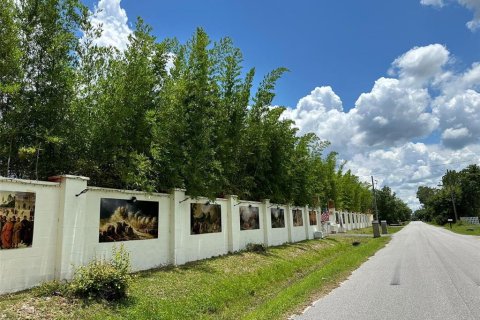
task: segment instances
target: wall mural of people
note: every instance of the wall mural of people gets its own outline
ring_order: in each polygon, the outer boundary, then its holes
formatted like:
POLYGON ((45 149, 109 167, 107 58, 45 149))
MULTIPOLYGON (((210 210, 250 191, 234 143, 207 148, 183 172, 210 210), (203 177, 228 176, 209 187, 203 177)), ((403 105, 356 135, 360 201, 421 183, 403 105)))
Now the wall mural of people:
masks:
POLYGON ((35 193, 27 192, 0 191, 0 250, 31 247, 33 242, 33 238, 35 211, 35 193))
POLYGON ((284 209, 280 208, 276 207, 278 208, 271 208, 271 227, 274 228, 284 228, 285 226, 284 209))
POLYGON ((259 207, 254 207, 250 205, 251 206, 240 206, 239 210, 240 216, 240 230, 251 230, 258 229, 260 228, 259 213, 259 207))
POLYGON ((99 238, 99 242, 106 242, 157 239, 158 237, 158 226, 159 206, 158 202, 150 201, 137 201, 134 196, 131 200, 102 198, 100 202, 100 215, 99 238))
POLYGON ((317 225, 317 212, 313 210, 309 211, 309 223, 312 227, 312 225, 317 225))
POLYGON ((191 215, 190 213, 191 233, 192 235, 210 233, 217 233, 222 232, 221 215, 221 206, 217 204, 213 204, 191 203, 191 215))
POLYGON ((303 219, 302 210, 300 209, 294 209, 292 210, 293 220, 293 225, 294 227, 303 226, 303 219))

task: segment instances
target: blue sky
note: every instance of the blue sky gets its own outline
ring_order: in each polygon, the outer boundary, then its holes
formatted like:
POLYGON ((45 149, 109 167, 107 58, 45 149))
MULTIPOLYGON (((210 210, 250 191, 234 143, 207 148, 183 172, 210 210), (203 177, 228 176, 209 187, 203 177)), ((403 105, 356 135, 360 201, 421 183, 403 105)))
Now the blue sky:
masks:
POLYGON ((436 185, 446 169, 460 169, 469 164, 480 161, 480 66, 475 63, 480 60, 480 0, 457 0, 285 1, 263 0, 222 1, 218 0, 190 1, 87 0, 86 4, 94 11, 94 5, 103 9, 93 21, 104 24, 105 34, 100 44, 110 44, 122 48, 137 16, 141 16, 150 25, 159 40, 169 37, 177 37, 183 43, 191 37, 196 27, 203 27, 214 41, 226 36, 231 37, 243 53, 245 70, 254 66, 257 71, 257 84, 268 71, 281 66, 291 69, 278 83, 274 104, 288 107, 285 117, 294 119, 301 133, 312 132, 332 142, 332 149, 339 151, 341 158, 347 160, 349 169, 367 181, 371 174, 378 176, 380 186, 387 184, 415 209, 418 205, 414 194, 419 184, 436 185))
MULTIPOLYGON (((191 37, 196 27, 203 27, 214 41, 226 36, 231 37, 244 54, 246 68, 255 67, 257 71, 257 82, 267 72, 277 67, 284 66, 291 70, 279 82, 275 104, 294 106, 299 98, 307 94, 316 86, 331 85, 342 98, 346 109, 351 108, 360 94, 369 90, 378 77, 386 74, 392 60, 412 47, 435 43, 446 44, 462 64, 469 64, 477 59, 480 48, 479 34, 470 32, 464 24, 471 19, 472 13, 459 5, 452 5, 445 11, 421 5, 418 0, 332 1, 279 1, 271 0, 253 1, 249 0, 225 1, 216 0, 196 1, 152 1, 124 0, 120 4, 126 11, 131 25, 139 15, 152 27, 157 38, 176 37, 183 42, 191 37)), ((97 1, 85 1, 91 9, 97 1)))

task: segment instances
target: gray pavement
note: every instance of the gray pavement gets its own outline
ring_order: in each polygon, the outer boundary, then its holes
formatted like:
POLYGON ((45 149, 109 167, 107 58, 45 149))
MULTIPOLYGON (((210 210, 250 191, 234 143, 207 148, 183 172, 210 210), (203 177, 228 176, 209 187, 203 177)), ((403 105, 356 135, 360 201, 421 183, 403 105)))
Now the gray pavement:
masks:
POLYGON ((480 237, 460 235, 447 230, 420 222, 412 222, 393 236, 389 244, 383 249, 379 251, 359 268, 343 283, 329 294, 316 302, 301 315, 292 319, 323 319, 327 320, 344 319, 360 320, 387 319, 480 319, 480 237))

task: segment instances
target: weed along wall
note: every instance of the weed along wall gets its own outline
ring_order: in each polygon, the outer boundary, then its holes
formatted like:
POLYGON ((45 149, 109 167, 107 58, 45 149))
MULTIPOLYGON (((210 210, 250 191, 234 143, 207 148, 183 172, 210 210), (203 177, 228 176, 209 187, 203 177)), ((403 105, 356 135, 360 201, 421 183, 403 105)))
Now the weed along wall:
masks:
MULTIPOLYGON (((259 202, 242 200, 234 196, 212 200, 205 198, 190 198, 182 189, 176 189, 167 194, 111 189, 88 186, 89 178, 65 175, 51 178, 49 182, 0 178, 0 294, 22 290, 49 280, 71 279, 76 266, 84 265, 96 258, 107 259, 111 257, 113 247, 123 244, 130 254, 133 272, 171 264, 176 265, 242 250, 250 243, 271 246, 313 238, 314 232, 324 230, 318 208, 300 207, 270 203, 269 199, 259 202)), ((364 220, 365 227, 371 218, 358 213, 349 224, 349 228, 361 227, 364 220)))

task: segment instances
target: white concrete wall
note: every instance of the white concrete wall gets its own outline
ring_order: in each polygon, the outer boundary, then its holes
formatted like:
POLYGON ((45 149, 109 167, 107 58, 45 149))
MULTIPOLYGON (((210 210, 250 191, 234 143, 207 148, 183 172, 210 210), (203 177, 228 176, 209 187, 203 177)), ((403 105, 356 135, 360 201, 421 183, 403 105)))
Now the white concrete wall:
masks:
POLYGON ((271 209, 278 206, 275 204, 270 204, 267 200, 266 204, 267 204, 266 216, 268 232, 268 245, 271 246, 281 245, 290 241, 289 238, 290 231, 291 226, 289 224, 292 215, 288 213, 288 206, 284 206, 278 205, 279 208, 284 210, 285 228, 272 228, 271 223, 271 209))
POLYGON ((318 231, 322 231, 321 218, 320 210, 316 208, 308 208, 307 227, 307 232, 308 239, 313 239, 314 237, 314 233, 318 231), (316 224, 314 225, 310 225, 310 211, 315 211, 316 220, 316 224))
MULTIPOLYGON (((244 250, 248 243, 257 244, 264 244, 265 222, 265 216, 264 204, 259 202, 243 201, 236 205, 235 204, 232 217, 233 227, 232 233, 238 233, 238 250, 244 250), (258 207, 259 213, 259 220, 260 228, 252 230, 241 230, 240 225, 240 206, 247 206, 258 207)), ((231 251, 237 251, 236 249, 231 251)))
POLYGON ((114 246, 118 248, 121 243, 125 248, 130 254, 132 265, 132 269, 135 271, 148 269, 169 264, 170 260, 169 252, 170 248, 170 199, 168 194, 150 194, 142 192, 126 191, 102 188, 89 188, 89 192, 86 194, 87 202, 85 214, 87 220, 92 222, 85 225, 83 239, 83 255, 82 259, 85 264, 94 258, 110 258, 114 246), (116 242, 99 242, 100 204, 102 198, 123 199, 128 200, 135 196, 138 201, 147 201, 158 202, 158 238, 145 240, 135 240, 116 242))
POLYGON ((291 227, 291 238, 290 242, 298 242, 307 239, 306 228, 308 223, 308 219, 306 219, 306 217, 305 208, 298 207, 294 207, 289 210, 290 211, 289 224, 291 227), (293 223, 293 210, 296 209, 301 210, 302 214, 303 225, 301 226, 294 226, 293 223))
POLYGON ((30 180, 13 180, 0 177, 0 191, 32 192, 36 194, 35 206, 33 239, 32 246, 25 248, 0 250, 0 294, 22 290, 36 285, 42 282, 55 279, 55 259, 57 247, 57 219, 59 208, 59 183, 28 181, 30 180))
MULTIPOLYGON (((88 187, 88 177, 66 176, 53 177, 53 182, 44 182, 9 179, 0 177, 0 191, 25 192, 33 192, 36 196, 34 223, 33 246, 28 248, 0 250, 0 294, 22 290, 52 279, 71 279, 75 267, 86 264, 95 258, 106 259, 111 257, 112 249, 123 244, 130 255, 133 271, 148 269, 169 264, 178 265, 193 261, 238 251, 244 249, 248 243, 262 243, 267 246, 281 245, 287 242, 295 242, 313 238, 314 232, 325 230, 321 223, 321 209, 272 204, 267 200, 260 202, 240 200, 235 196, 215 200, 221 211, 221 232, 202 234, 191 234, 191 203, 207 203, 207 198, 192 199, 181 189, 174 190, 169 194, 150 193, 93 187, 88 187), (106 242, 100 243, 99 236, 101 198, 130 200, 133 196, 139 201, 152 201, 158 203, 158 239, 106 242), (240 206, 259 207, 259 229, 247 230, 240 230, 240 206), (272 228, 271 209, 277 207, 284 210, 285 228, 272 228), (303 226, 293 226, 293 209, 302 210, 303 226), (308 213, 311 209, 317 211, 317 224, 310 226, 308 213)), ((338 212, 344 230, 371 225, 373 215, 356 215, 355 223, 352 219, 353 214, 345 212, 338 212)), ((339 231, 339 225, 334 225, 335 217, 332 213, 329 218, 333 223, 326 232, 339 231)))
POLYGON ((182 264, 186 262, 199 260, 215 256, 223 255, 228 253, 228 249, 227 214, 227 200, 223 199, 217 199, 215 203, 220 205, 221 209, 221 232, 204 234, 191 234, 190 225, 190 203, 205 203, 209 200, 206 198, 199 198, 194 200, 190 199, 185 202, 188 206, 176 214, 180 216, 180 222, 182 223, 180 243, 175 243, 183 253, 183 261, 180 259, 176 261, 176 264, 182 264))

